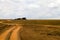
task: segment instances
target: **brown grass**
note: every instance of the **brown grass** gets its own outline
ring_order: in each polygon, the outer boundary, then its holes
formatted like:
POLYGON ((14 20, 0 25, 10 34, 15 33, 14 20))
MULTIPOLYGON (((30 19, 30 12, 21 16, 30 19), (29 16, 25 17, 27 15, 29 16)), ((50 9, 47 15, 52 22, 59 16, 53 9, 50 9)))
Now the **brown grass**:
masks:
MULTIPOLYGON (((22 29, 23 31, 20 32, 20 37, 21 37, 21 40, 60 40, 60 20, 11 20, 11 21, 2 21, 3 22, 3 24, 6 24, 7 23, 7 24, 22 24, 23 27, 23 29, 22 29), (45 26, 45 25, 51 25, 51 26, 45 26)), ((5 27, 2 26, 3 28, 2 29, 5 27)), ((6 26, 5 28, 7 28, 6 26)), ((0 26, 1 26, 1 25, 0 26)))
POLYGON ((60 21, 58 20, 29 20, 27 21, 23 21, 23 25, 21 26, 23 26, 23 30, 20 35, 22 40, 60 40, 60 23, 59 25, 60 21), (45 25, 53 25, 51 26, 43 26, 45 25), (58 25, 58 26, 57 27, 57 25, 58 25))

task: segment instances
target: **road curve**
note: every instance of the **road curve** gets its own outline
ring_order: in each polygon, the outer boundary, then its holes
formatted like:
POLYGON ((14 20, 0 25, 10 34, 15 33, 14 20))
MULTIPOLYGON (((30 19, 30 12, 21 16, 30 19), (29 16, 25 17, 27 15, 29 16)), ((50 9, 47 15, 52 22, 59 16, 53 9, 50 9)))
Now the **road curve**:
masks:
POLYGON ((19 31, 21 30, 22 26, 16 25, 15 26, 11 26, 13 27, 9 29, 4 32, 0 35, 0 40, 21 40, 19 36, 19 31))

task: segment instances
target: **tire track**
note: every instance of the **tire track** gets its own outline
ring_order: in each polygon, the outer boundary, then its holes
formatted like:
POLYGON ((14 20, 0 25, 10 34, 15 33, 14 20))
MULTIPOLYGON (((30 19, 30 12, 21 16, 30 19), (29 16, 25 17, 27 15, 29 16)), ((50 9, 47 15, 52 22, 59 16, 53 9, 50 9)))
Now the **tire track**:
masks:
POLYGON ((4 32, 0 35, 0 40, 21 40, 19 34, 21 33, 19 33, 21 30, 22 26, 18 25, 12 25, 12 28, 9 29, 4 32))
POLYGON ((18 27, 14 30, 13 31, 11 35, 9 40, 21 40, 19 36, 19 32, 21 28, 22 27, 16 26, 18 27))
POLYGON ((8 39, 8 37, 12 30, 16 28, 14 27, 10 28, 9 30, 7 30, 0 35, 0 40, 4 40, 8 39))

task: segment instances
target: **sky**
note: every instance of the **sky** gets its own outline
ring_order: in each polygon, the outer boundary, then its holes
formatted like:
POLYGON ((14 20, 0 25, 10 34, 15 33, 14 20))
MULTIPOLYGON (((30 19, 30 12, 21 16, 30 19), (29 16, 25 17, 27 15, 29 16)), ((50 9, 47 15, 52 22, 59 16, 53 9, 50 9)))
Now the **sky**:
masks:
POLYGON ((0 0, 0 18, 4 18, 2 19, 9 18, 7 19, 12 18, 13 19, 14 18, 18 18, 25 17, 31 19, 60 19, 60 0, 0 0))

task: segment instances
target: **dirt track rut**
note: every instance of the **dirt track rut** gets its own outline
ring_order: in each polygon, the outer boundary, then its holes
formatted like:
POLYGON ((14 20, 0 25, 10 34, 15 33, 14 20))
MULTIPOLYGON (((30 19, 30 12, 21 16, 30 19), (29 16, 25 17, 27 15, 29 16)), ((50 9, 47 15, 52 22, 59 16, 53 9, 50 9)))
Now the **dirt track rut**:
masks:
POLYGON ((20 29, 21 31, 22 26, 17 25, 13 25, 15 26, 11 26, 13 27, 9 29, 4 32, 0 35, 0 40, 21 40, 19 34, 20 29))

